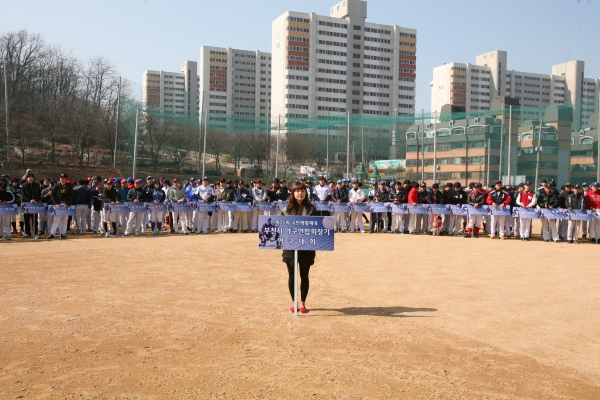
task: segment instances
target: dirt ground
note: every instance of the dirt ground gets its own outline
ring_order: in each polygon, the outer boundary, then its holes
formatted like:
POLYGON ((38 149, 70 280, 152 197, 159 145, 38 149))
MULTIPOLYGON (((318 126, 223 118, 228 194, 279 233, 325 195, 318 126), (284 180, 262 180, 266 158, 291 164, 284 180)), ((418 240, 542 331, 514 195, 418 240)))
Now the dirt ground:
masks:
POLYGON ((600 268, 594 260, 600 247, 586 243, 580 245, 424 236, 348 233, 336 235, 336 252, 320 252, 311 271, 311 287, 307 303, 310 313, 296 317, 288 311, 292 303, 287 288, 287 272, 278 251, 258 250, 256 235, 240 234, 113 238, 91 237, 36 243, 19 240, 0 244, 3 253, 0 274, 0 398, 173 399, 218 398, 331 398, 350 399, 385 398, 490 399, 600 399, 600 268))

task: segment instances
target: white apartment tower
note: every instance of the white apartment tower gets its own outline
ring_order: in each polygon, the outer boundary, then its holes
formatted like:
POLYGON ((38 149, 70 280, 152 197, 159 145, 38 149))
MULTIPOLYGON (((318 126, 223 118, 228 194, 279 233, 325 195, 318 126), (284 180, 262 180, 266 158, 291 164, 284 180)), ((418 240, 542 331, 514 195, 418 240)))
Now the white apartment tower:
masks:
POLYGON ((560 104, 573 104, 573 130, 585 128, 589 118, 596 110, 594 106, 598 99, 600 80, 584 77, 584 61, 572 61, 552 66, 552 74, 542 74, 507 70, 507 52, 498 50, 477 56, 475 64, 451 62, 433 69, 433 79, 430 84, 432 92, 431 109, 439 113, 443 105, 448 104, 463 106, 467 112, 475 112, 489 110, 491 100, 497 96, 510 96, 518 99, 521 106, 520 120, 539 119, 540 113, 533 111, 527 111, 527 107, 534 109, 560 104))
POLYGON ((152 70, 147 70, 143 73, 142 86, 142 100, 146 106, 159 112, 166 114, 173 114, 179 116, 188 116, 196 118, 199 111, 198 93, 199 89, 197 66, 197 62, 193 61, 185 61, 181 67, 181 72, 171 72, 152 70))
POLYGON ((200 109, 202 114, 208 111, 209 117, 208 126, 214 129, 233 130, 243 131, 247 129, 254 130, 258 127, 269 129, 269 103, 271 92, 271 53, 207 46, 202 46, 200 50, 200 109))
MULTIPOLYGON (((289 11, 278 17, 272 24, 272 51, 273 55, 272 70, 271 118, 274 123, 280 117, 283 124, 292 130, 293 124, 307 120, 316 120, 330 116, 342 116, 346 113, 390 116, 415 113, 416 29, 367 22, 367 2, 359 0, 343 0, 331 8, 329 16, 289 11)), ((323 134, 317 129, 305 129, 300 134, 323 134)))

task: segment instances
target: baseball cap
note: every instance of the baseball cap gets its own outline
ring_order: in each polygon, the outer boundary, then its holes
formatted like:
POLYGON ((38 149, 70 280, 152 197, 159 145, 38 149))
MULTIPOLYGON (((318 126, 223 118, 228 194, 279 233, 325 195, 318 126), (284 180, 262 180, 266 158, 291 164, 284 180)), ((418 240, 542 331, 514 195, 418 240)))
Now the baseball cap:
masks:
POLYGON ((381 181, 380 180, 379 185, 386 185, 386 182, 385 181, 381 181))
MULTIPOLYGON (((425 182, 421 182, 420 186, 422 187, 426 187, 427 186, 425 182)), ((439 185, 438 186, 439 188, 439 185)))
POLYGON ((261 180, 259 179, 255 181, 255 184, 257 184, 261 183, 262 184, 261 180))
POLYGON ((590 185, 586 182, 583 182, 582 185, 582 187, 586 187, 590 185))
POLYGON ((439 185, 438 183, 434 183, 432 186, 432 188, 437 189, 439 189, 439 185))
POLYGON ((186 184, 190 183, 186 180, 185 180, 181 183, 186 184))
POLYGON ((278 183, 281 181, 277 178, 273 178, 272 182, 276 182, 278 183))
POLYGON ((499 180, 494 183, 496 184, 501 184, 502 186, 502 182, 499 180))
POLYGON ((66 173, 62 173, 60 176, 60 178, 68 178, 67 174, 66 173))
POLYGON ((565 183, 564 187, 565 185, 565 187, 569 186, 573 186, 572 185, 570 182, 566 182, 568 183, 565 183))
POLYGON ((232 184, 232 180, 230 179, 228 179, 226 183, 228 184, 232 184))
POLYGON ((480 183, 475 183, 474 182, 473 187, 480 188, 482 187, 482 184, 480 183))
POLYGON ((598 182, 592 182, 591 185, 592 186, 598 187, 599 186, 598 182))
POLYGON ((236 183, 238 183, 238 185, 244 185, 244 181, 242 180, 240 180, 236 183))
POLYGON ((146 180, 150 180, 154 178, 151 176, 147 176, 146 180))
POLYGON ((123 184, 127 183, 127 180, 126 179, 122 179, 120 182, 123 184))
POLYGON ((525 183, 524 181, 524 186, 531 186, 531 182, 530 181, 526 181, 525 183))
POLYGON ((226 182, 225 178, 222 178, 218 181, 220 182, 224 182, 225 183, 226 182))
POLYGON ((112 181, 108 180, 104 183, 107 185, 112 185, 115 183, 112 181))
POLYGON ((194 182, 195 180, 195 178, 191 177, 189 179, 190 182, 194 182))
POLYGON ((580 189, 580 185, 576 184, 571 187, 574 189, 580 189))
POLYGON ((205 176, 205 178, 204 176, 202 180, 205 181, 209 181, 209 178, 205 176))
POLYGON ((138 179, 133 183, 137 184, 141 184, 142 182, 142 180, 140 179, 138 179))
POLYGON ((178 184, 179 180, 176 178, 174 178, 173 181, 173 183, 177 182, 178 184))

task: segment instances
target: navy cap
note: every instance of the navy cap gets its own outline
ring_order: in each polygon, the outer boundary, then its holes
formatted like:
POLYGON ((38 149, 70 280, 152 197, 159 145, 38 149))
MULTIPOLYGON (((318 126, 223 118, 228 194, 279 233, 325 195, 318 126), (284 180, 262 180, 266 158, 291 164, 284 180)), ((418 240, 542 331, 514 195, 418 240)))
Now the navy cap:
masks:
POLYGON ((524 183, 521 183, 517 186, 520 187, 524 187, 524 183))
POLYGON ((590 185, 586 182, 583 182, 582 185, 582 187, 585 187, 590 185))
POLYGON ((185 181, 184 179, 183 184, 188 184, 189 183, 186 179, 185 181))
POLYGON ((378 185, 386 185, 386 182, 382 181, 378 183, 380 184, 378 185))
POLYGON ((524 185, 526 185, 531 186, 531 182, 530 181, 526 181, 525 183, 524 181, 524 185))
POLYGON ((134 181, 133 177, 128 177, 127 180, 128 183, 133 183, 134 181))
POLYGON ((147 176, 146 180, 153 179, 153 177, 151 176, 147 176))
POLYGON ((598 182, 593 182, 592 181, 591 186, 598 187, 599 186, 598 182))
POLYGON ((195 180, 196 179, 192 177, 188 180, 191 182, 194 182, 195 180))
POLYGON ((339 180, 335 183, 339 184, 342 183, 342 180, 339 180))

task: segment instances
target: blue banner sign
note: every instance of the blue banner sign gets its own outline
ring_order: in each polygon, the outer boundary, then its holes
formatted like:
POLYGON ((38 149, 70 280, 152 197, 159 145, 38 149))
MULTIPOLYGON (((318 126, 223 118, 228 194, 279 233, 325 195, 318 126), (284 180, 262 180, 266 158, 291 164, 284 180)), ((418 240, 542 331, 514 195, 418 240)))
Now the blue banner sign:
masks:
POLYGON ((350 203, 346 202, 341 202, 343 203, 332 203, 331 206, 330 210, 333 210, 333 212, 337 212, 346 213, 351 212, 351 208, 350 203))
POLYGON ((69 206, 65 208, 61 205, 48 205, 47 212, 48 215, 59 216, 74 216, 75 214, 75 206, 69 206))
POLYGON ((509 206, 499 207, 501 206, 491 205, 484 205, 479 207, 485 211, 485 215, 502 216, 509 216, 511 215, 510 208, 509 206))
POLYGON ((112 214, 125 214, 129 213, 129 207, 125 204, 113 204, 105 203, 104 205, 104 209, 105 213, 112 214))
POLYGON ((327 201, 324 202, 316 201, 312 204, 314 205, 316 210, 319 211, 330 211, 331 202, 327 201))
POLYGON ((390 211, 391 209, 391 203, 373 202, 371 203, 370 204, 371 212, 376 213, 386 213, 390 211))
POLYGON ((144 203, 146 204, 145 209, 146 212, 165 212, 167 211, 167 207, 165 204, 161 203, 144 203))
POLYGON ((540 219, 544 218, 541 209, 532 208, 514 207, 512 216, 516 218, 523 218, 540 219))
POLYGON ((193 211, 204 212, 213 212, 217 211, 216 207, 214 202, 205 202, 201 200, 194 200, 193 205, 193 211))
POLYGON ((563 219, 567 220, 578 221, 589 221, 597 219, 593 215, 591 210, 582 211, 573 209, 574 210, 562 209, 563 217, 563 219))
POLYGON ((229 201, 224 202, 220 201, 222 202, 216 202, 214 203, 217 211, 227 211, 234 212, 236 211, 235 202, 229 201))
POLYGON ((188 212, 192 210, 190 205, 186 202, 181 203, 177 202, 171 202, 167 204, 167 211, 170 212, 178 212, 176 213, 183 212, 188 212))
POLYGON ((259 216, 258 226, 259 228, 259 249, 274 250, 334 251, 334 232, 335 222, 334 217, 307 217, 285 216, 259 216))
POLYGON ((422 204, 421 206, 425 209, 425 214, 440 215, 446 215, 451 214, 451 211, 449 205, 437 204, 422 204))
POLYGON ((392 213, 399 214, 409 214, 409 211, 408 204, 392 204, 392 213))
POLYGON ((235 211, 238 212, 251 212, 252 210, 252 204, 249 202, 235 202, 235 211))
POLYGON ((47 212, 47 204, 45 203, 35 203, 35 204, 28 202, 24 202, 22 203, 21 204, 21 210, 22 214, 46 214, 47 212))
POLYGON ((359 212, 366 213, 370 213, 371 211, 370 207, 368 203, 349 203, 351 207, 352 212, 359 212))
POLYGON ((0 215, 17 215, 18 213, 18 205, 16 204, 2 204, 4 205, 0 205, 0 215))
POLYGON ((458 206, 456 205, 450 205, 450 208, 451 212, 453 215, 468 216, 469 212, 468 214, 469 208, 465 205, 458 206))
POLYGON ((274 202, 264 201, 262 202, 256 202, 253 204, 253 208, 257 210, 263 211, 267 211, 271 212, 272 211, 276 211, 278 208, 276 203, 274 202))
POLYGON ((146 212, 146 204, 148 203, 138 202, 139 203, 133 202, 128 202, 124 204, 129 208, 129 212, 134 212, 132 213, 139 212, 146 212))

